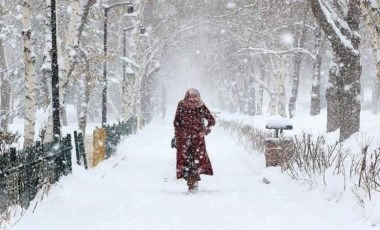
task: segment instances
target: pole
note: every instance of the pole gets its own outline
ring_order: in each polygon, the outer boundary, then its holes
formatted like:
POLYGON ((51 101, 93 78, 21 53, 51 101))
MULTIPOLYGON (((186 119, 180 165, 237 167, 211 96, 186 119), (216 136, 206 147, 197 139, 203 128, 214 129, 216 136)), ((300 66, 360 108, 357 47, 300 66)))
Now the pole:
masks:
POLYGON ((56 19, 56 0, 52 0, 51 3, 51 22, 52 44, 52 48, 51 53, 52 63, 51 61, 52 69, 52 101, 53 129, 53 133, 55 137, 56 138, 61 137, 61 131, 60 116, 59 109, 60 111, 59 92, 59 74, 58 57, 57 52, 56 19))
POLYGON ((107 56, 107 30, 108 12, 108 8, 105 8, 104 11, 104 53, 103 72, 103 82, 102 101, 102 127, 104 127, 106 126, 107 118, 107 60, 106 62, 107 56))
POLYGON ((129 2, 120 2, 122 3, 117 3, 110 6, 104 8, 104 40, 103 38, 104 44, 104 52, 103 71, 103 81, 102 100, 102 127, 105 127, 107 122, 107 72, 107 31, 108 15, 108 11, 113 8, 130 4, 129 2))

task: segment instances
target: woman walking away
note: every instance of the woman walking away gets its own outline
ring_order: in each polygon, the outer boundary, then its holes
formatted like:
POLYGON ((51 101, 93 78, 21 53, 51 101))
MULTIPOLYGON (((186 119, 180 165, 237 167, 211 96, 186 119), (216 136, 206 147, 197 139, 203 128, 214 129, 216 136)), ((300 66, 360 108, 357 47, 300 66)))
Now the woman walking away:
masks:
POLYGON ((198 183, 201 179, 199 174, 213 175, 213 171, 211 163, 206 150, 205 137, 203 137, 211 132, 211 127, 215 125, 215 120, 206 106, 201 99, 199 92, 195 89, 189 89, 186 93, 185 98, 179 102, 176 112, 174 121, 177 155, 176 174, 178 179, 184 178, 187 182, 188 188, 190 192, 197 191, 198 189, 198 183), (207 121, 207 126, 203 123, 205 118, 207 121))

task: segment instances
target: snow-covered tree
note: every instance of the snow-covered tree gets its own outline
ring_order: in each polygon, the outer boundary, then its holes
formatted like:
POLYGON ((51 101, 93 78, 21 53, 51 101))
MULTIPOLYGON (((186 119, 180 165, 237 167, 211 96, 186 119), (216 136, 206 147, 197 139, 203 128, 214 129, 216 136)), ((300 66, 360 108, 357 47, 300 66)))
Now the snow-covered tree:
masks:
POLYGON ((321 114, 320 113, 321 107, 321 95, 320 91, 321 83, 321 73, 322 59, 321 48, 323 40, 321 28, 319 26, 315 26, 314 32, 315 36, 315 50, 314 48, 315 60, 313 66, 313 77, 311 95, 310 115, 312 116, 321 114))
POLYGON ((361 73, 359 45, 360 41, 359 21, 360 15, 359 0, 345 1, 334 1, 332 5, 329 1, 310 0, 310 5, 317 21, 330 42, 334 53, 334 62, 330 76, 327 100, 331 102, 339 102, 331 104, 328 108, 328 118, 333 118, 328 120, 327 127, 329 131, 333 130, 330 126, 334 128, 340 127, 340 139, 345 140, 354 133, 359 131, 360 123, 360 79, 361 73), (334 120, 337 116, 339 119, 334 120), (336 122, 335 124, 330 122, 336 122))
POLYGON ((23 27, 22 31, 23 43, 23 56, 25 67, 25 90, 26 94, 25 107, 24 142, 24 146, 29 146, 33 145, 34 141, 35 127, 36 109, 36 105, 35 78, 35 55, 32 48, 31 39, 32 34, 31 23, 31 8, 29 0, 23 0, 23 16, 22 23, 23 27))
POLYGON ((380 32, 379 28, 380 20, 380 2, 376 0, 360 0, 360 4, 363 16, 364 16, 366 26, 371 36, 371 42, 373 51, 376 61, 376 77, 374 81, 373 88, 374 93, 373 94, 373 104, 372 102, 373 113, 377 113, 380 108, 380 32))

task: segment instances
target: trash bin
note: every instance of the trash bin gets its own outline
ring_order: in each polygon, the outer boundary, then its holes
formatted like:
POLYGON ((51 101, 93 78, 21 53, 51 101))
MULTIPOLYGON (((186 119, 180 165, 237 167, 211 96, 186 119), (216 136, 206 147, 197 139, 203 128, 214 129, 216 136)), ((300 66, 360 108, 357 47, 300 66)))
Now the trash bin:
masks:
POLYGON ((266 125, 266 129, 274 129, 274 137, 268 138, 265 139, 265 153, 266 167, 277 166, 282 165, 288 161, 292 157, 293 149, 293 145, 291 139, 282 137, 283 130, 289 130, 293 129, 292 123, 291 123, 290 119, 284 118, 280 116, 273 116, 268 120, 266 125))

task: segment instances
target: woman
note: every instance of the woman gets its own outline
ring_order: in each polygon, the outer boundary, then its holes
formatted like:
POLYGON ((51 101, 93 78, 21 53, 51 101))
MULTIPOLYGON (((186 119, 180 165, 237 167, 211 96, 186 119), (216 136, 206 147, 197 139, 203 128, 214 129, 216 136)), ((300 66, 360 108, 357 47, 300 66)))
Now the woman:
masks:
POLYGON ((211 163, 207 154, 204 136, 211 132, 211 127, 215 125, 215 120, 206 106, 202 101, 198 90, 194 89, 189 89, 186 93, 185 98, 179 102, 176 112, 174 123, 176 143, 177 153, 177 160, 176 169, 177 179, 185 178, 190 192, 198 189, 198 181, 200 181, 200 174, 213 175, 213 171, 211 163), (207 119, 207 126, 204 125, 204 119, 207 119))

